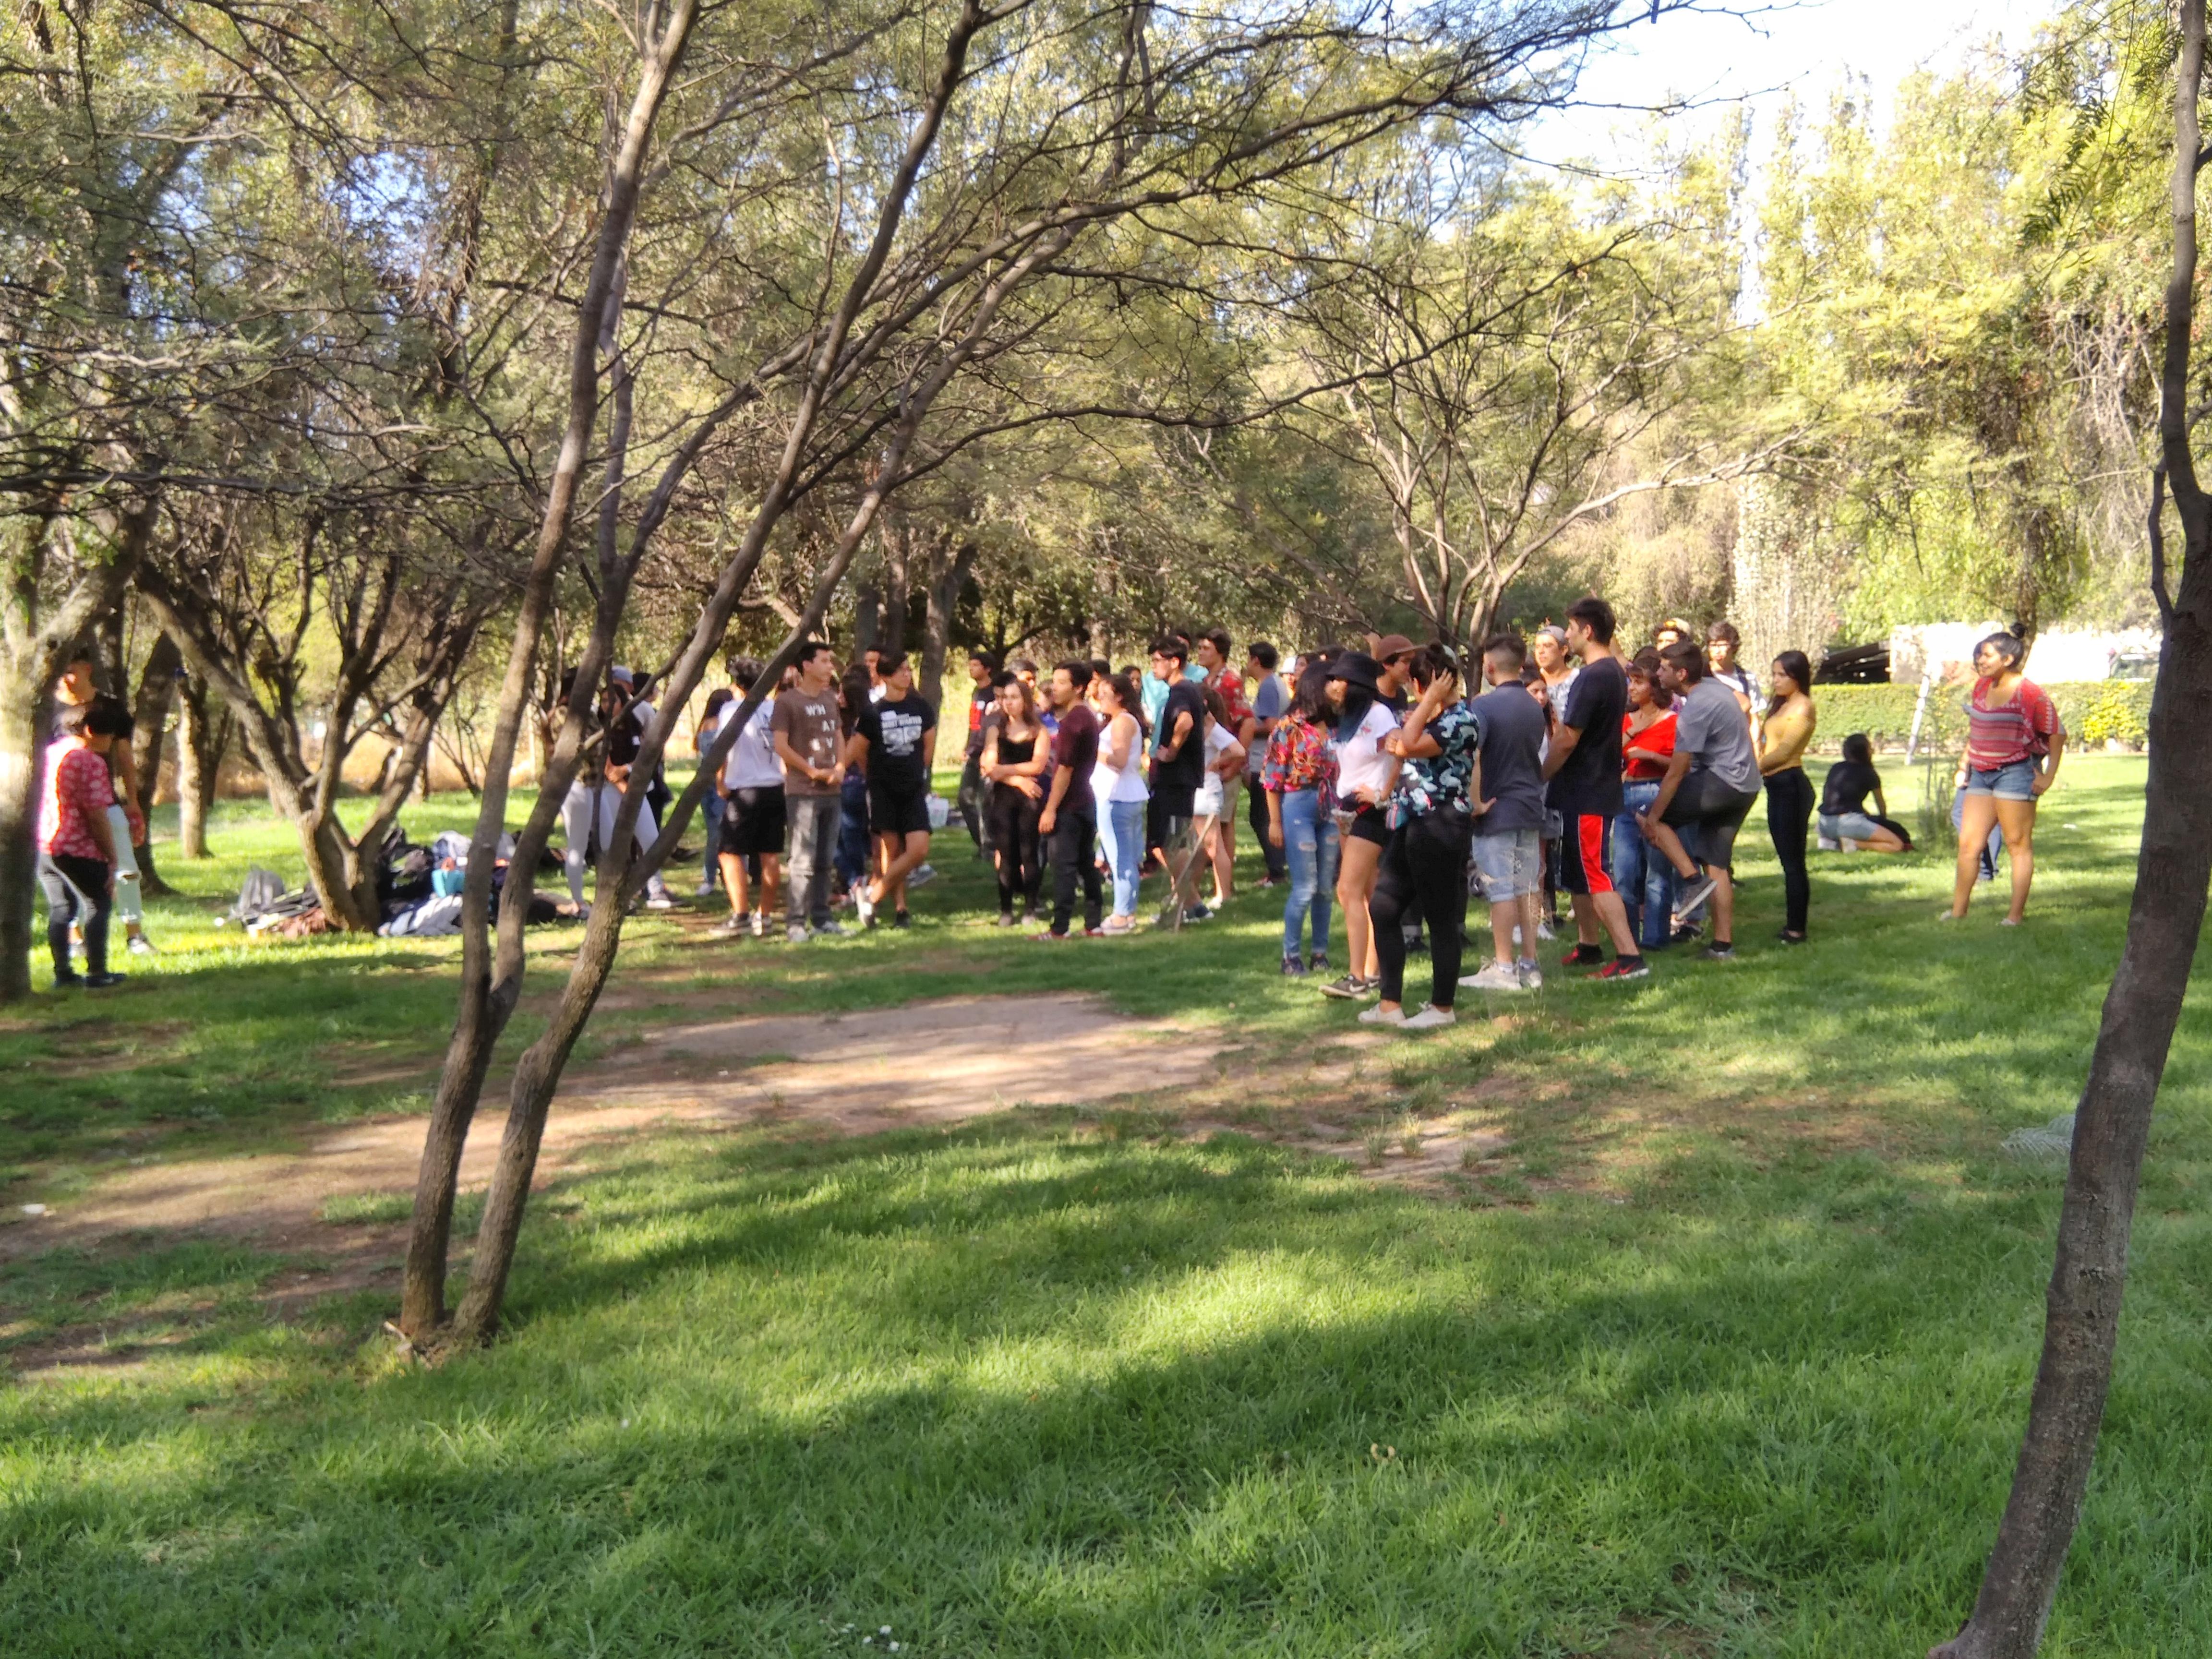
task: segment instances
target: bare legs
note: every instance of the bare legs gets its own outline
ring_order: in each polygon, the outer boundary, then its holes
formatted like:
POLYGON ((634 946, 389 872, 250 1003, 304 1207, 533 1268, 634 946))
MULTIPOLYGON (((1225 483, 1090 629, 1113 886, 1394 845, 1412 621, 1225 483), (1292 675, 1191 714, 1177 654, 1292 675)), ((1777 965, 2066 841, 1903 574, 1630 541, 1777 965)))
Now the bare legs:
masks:
POLYGON ((1374 946, 1368 905, 1376 881, 1382 848, 1373 842, 1347 835, 1342 837, 1336 896, 1344 915, 1348 949, 1347 972, 1357 978, 1379 978, 1380 964, 1374 946))
MULTIPOLYGON (((744 918, 750 908, 745 861, 743 856, 725 850, 719 854, 718 863, 734 918, 744 918)), ((781 857, 777 854, 761 854, 760 910, 772 915, 775 910, 780 876, 781 857)))
POLYGON ((1960 919, 1967 913, 1978 871, 1979 854, 1993 825, 2001 830, 2010 860, 2010 902, 2006 921, 2018 925, 2024 915, 2033 876, 2033 833, 2036 811, 2036 802, 2005 799, 1982 794, 1965 796, 1959 840, 1959 853, 1950 915, 1960 919))
POLYGON ((908 832, 903 837, 885 834, 878 837, 879 870, 869 901, 878 908, 889 901, 896 913, 907 909, 906 878, 927 859, 932 836, 927 830, 908 832))
MULTIPOLYGON (((1733 893, 1731 872, 1726 868, 1708 864, 1704 870, 1715 884, 1709 899, 1713 923, 1713 943, 1717 945, 1733 943, 1733 893)), ((1685 880, 1695 879, 1699 867, 1688 855, 1674 828, 1658 820, 1650 821, 1648 832, 1652 843, 1685 880)))

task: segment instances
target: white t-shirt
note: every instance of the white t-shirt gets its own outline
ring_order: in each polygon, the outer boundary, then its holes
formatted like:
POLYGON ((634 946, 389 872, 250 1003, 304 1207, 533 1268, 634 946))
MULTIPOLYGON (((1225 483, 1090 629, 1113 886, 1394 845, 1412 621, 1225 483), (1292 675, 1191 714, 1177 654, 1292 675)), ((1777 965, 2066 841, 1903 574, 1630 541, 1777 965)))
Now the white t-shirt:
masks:
POLYGON ((1400 729, 1401 721, 1387 705, 1378 701, 1371 706, 1349 738, 1330 738, 1330 746, 1336 755, 1339 773, 1338 789, 1340 799, 1350 799, 1363 787, 1382 796, 1390 771, 1392 757, 1379 748, 1381 740, 1400 729))
POLYGON ((781 762, 775 752, 770 726, 775 702, 772 698, 760 704, 730 749, 724 763, 724 780, 731 789, 782 787, 785 781, 781 762))
POLYGON ((1150 794, 1142 770, 1143 744, 1141 730, 1132 715, 1117 715, 1105 722, 1099 738, 1099 758, 1094 767, 1091 781, 1094 803, 1146 801, 1150 794), (1105 760, 1114 721, 1127 718, 1132 722, 1128 763, 1116 769, 1105 760))
POLYGON ((1194 816, 1218 815, 1224 809, 1223 783, 1219 775, 1214 769, 1222 753, 1236 743, 1235 735, 1218 722, 1209 722, 1206 738, 1206 771, 1203 783, 1196 793, 1194 809, 1194 816))

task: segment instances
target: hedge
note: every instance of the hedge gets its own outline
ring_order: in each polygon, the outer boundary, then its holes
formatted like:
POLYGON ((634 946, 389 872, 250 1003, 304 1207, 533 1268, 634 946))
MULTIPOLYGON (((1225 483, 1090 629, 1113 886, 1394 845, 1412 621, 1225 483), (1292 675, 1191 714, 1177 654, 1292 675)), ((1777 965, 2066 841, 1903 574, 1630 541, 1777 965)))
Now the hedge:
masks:
MULTIPOLYGON (((2056 683, 2044 687, 2057 706, 2071 743, 2101 749, 2112 741, 2136 749, 2146 744, 2152 686, 2148 681, 2115 681, 2056 683)), ((1819 721, 1818 746, 1833 749, 1849 733, 1863 731, 1878 748, 1902 748, 1910 739, 1918 687, 1911 684, 1815 685, 1819 721)), ((1922 747, 1955 750, 1963 745, 1966 734, 1966 696, 1962 690, 1940 688, 1930 692, 1922 731, 1922 747)))

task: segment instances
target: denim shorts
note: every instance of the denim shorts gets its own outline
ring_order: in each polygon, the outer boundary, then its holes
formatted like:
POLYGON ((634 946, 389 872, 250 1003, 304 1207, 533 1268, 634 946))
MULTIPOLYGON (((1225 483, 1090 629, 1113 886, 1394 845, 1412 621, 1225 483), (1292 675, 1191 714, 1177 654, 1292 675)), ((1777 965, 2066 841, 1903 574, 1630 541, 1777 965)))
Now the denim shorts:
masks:
POLYGON ((1542 865, 1540 830, 1531 828, 1492 833, 1478 833, 1473 840, 1473 860, 1479 892, 1487 903, 1504 903, 1537 891, 1540 888, 1542 865))
POLYGON ((1823 837, 1833 840, 1869 841, 1879 832, 1879 827, 1870 817, 1862 812, 1847 812, 1840 814, 1820 814, 1818 818, 1818 833, 1823 837))
POLYGON ((2022 758, 1993 769, 1970 769, 1963 793, 2015 801, 2032 801, 2037 799, 2033 786, 2039 770, 2034 760, 2022 758))

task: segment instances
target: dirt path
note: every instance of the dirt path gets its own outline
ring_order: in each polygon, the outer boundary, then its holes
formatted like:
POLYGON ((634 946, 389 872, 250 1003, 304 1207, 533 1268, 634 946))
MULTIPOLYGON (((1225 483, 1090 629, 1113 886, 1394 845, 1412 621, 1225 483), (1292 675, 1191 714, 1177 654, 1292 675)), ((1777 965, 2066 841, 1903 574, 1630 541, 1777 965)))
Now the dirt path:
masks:
MULTIPOLYGON (((801 1133, 859 1134, 909 1126, 948 1124, 1022 1105, 1091 1104, 1133 1093, 1199 1085, 1214 1078, 1228 1033, 1118 1015, 1095 997, 1056 994, 942 1000, 844 1015, 759 1016, 673 1024, 594 1026, 614 1052, 568 1071, 549 1123, 538 1175, 549 1180, 583 1148, 659 1122, 779 1123, 801 1133)), ((411 1190, 422 1145, 423 1119, 409 1116, 366 1121, 316 1137, 299 1150, 163 1163, 125 1170, 39 1218, 12 1217, 0 1229, 0 1259, 147 1232, 247 1238, 270 1248, 327 1249, 337 1236, 317 1215, 331 1199, 411 1190)), ((484 1184, 495 1158, 505 1114, 484 1112, 472 1129, 460 1179, 465 1188, 484 1184)))

